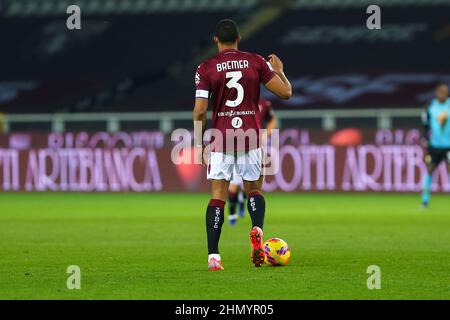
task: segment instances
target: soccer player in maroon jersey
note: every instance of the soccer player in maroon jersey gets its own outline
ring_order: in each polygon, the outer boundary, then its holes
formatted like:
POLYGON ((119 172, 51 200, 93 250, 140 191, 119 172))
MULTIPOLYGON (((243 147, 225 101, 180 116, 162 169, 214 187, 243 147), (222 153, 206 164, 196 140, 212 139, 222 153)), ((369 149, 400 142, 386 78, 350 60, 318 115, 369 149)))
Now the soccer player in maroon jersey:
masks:
MULTIPOLYGON (((228 198, 228 204, 229 210, 228 217, 228 221, 230 225, 235 225, 237 221, 238 217, 237 208, 240 217, 245 217, 245 194, 242 190, 243 182, 241 177, 234 171, 229 185, 228 198)), ((270 136, 271 130, 277 128, 277 120, 274 114, 271 101, 263 98, 261 98, 259 102, 259 113, 261 120, 261 124, 265 123, 266 131, 266 137, 263 137, 267 140, 270 136)), ((263 146, 265 144, 263 138, 263 146)))
MULTIPOLYGON (((252 222, 250 237, 252 250, 251 257, 253 264, 258 267, 264 263, 263 240, 263 226, 265 211, 265 202, 262 192, 263 172, 262 168, 263 154, 260 144, 261 140, 261 122, 258 105, 261 83, 271 92, 280 98, 289 99, 292 94, 291 84, 283 72, 283 63, 276 55, 271 54, 268 61, 259 55, 238 50, 240 38, 238 27, 234 21, 226 19, 219 22, 216 27, 214 40, 218 48, 218 54, 208 59, 199 65, 195 77, 196 90, 195 97, 195 105, 193 113, 194 127, 200 122, 202 138, 206 128, 206 116, 209 102, 211 103, 213 115, 212 123, 213 131, 207 168, 207 178, 212 182, 212 196, 206 211, 206 223, 208 250, 208 266, 211 271, 223 270, 218 245, 224 218, 224 207, 228 194, 229 183, 234 169, 243 179, 245 192, 248 198, 247 206, 252 222)), ((202 155, 202 163, 206 164, 203 155, 205 147, 203 141, 196 145, 198 153, 202 155)))

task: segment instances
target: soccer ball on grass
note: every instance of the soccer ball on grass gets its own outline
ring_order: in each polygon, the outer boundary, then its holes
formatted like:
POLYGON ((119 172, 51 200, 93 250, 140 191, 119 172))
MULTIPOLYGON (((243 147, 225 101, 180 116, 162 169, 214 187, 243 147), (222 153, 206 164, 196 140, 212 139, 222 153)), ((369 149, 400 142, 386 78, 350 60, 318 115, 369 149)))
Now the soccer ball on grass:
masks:
POLYGON ((290 260, 291 256, 291 252, 289 247, 287 243, 283 240, 279 238, 272 238, 266 241, 265 241, 263 245, 265 257, 265 263, 270 265, 283 266, 288 264, 290 260))

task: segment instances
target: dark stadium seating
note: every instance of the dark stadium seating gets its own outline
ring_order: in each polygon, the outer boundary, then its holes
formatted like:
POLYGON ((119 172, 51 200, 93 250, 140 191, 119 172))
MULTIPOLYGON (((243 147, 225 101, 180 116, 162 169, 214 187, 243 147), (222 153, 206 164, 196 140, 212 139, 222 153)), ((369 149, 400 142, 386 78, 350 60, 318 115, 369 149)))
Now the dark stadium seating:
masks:
POLYGON ((201 21, 196 13, 179 13, 135 16, 90 17, 83 21, 83 30, 68 32, 65 28, 65 15, 62 19, 50 18, 8 18, 2 22, 14 33, 1 28, 2 46, 9 50, 0 50, 1 83, 15 81, 19 91, 18 99, 9 100, 5 98, 1 100, 3 111, 50 111, 65 107, 76 101, 117 84, 129 78, 137 77, 138 81, 151 82, 165 73, 176 63, 208 38, 215 23, 223 15, 215 13, 202 15, 201 21), (24 82, 33 82, 33 88, 28 90, 20 89, 24 82))
MULTIPOLYGON (((0 52, 0 111, 19 113, 24 112, 189 110, 192 103, 193 77, 196 60, 211 47, 212 30, 219 19, 232 16, 242 25, 258 7, 257 1, 243 1, 248 5, 243 9, 235 9, 236 1, 214 1, 209 11, 204 1, 194 5, 192 1, 177 0, 164 7, 161 1, 147 1, 148 7, 140 12, 129 7, 109 13, 92 11, 84 17, 81 31, 68 31, 65 26, 65 12, 59 15, 52 11, 50 15, 34 14, 30 8, 25 15, 18 9, 5 10, 5 17, 0 21, 2 45, 0 52)), ((450 68, 447 57, 450 47, 445 31, 449 11, 438 6, 402 8, 390 7, 383 15, 383 29, 372 31, 365 28, 366 13, 359 8, 345 9, 324 7, 323 1, 293 1, 292 7, 284 7, 277 19, 259 28, 251 36, 245 37, 241 45, 242 50, 255 51, 265 55, 276 51, 285 61, 287 72, 294 85, 294 96, 287 105, 274 100, 279 107, 299 108, 323 106, 332 107, 417 107, 429 98, 430 91, 438 80, 450 81, 450 68)))

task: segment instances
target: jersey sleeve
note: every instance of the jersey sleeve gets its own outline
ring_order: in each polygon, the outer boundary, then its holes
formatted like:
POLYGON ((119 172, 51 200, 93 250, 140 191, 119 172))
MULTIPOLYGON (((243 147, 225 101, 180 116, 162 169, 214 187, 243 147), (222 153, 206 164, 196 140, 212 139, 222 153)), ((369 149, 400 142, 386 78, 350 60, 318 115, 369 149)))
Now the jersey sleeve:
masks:
POLYGON ((270 63, 270 62, 267 61, 262 57, 258 55, 257 58, 258 56, 260 67, 260 77, 261 81, 264 85, 270 81, 275 75, 275 73, 270 63))
POLYGON ((205 64, 201 63, 198 67, 195 74, 195 88, 196 86, 195 97, 197 98, 201 98, 208 99, 210 94, 210 82, 207 76, 207 72, 205 64))

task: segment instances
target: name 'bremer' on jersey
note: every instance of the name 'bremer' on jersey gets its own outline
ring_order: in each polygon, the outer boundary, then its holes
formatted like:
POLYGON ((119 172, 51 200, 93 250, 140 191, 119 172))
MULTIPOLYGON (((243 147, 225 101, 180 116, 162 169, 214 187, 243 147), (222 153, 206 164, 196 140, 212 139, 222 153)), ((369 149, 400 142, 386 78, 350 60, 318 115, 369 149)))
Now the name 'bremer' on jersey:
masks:
POLYGON ((216 64, 217 70, 217 72, 236 69, 243 69, 248 68, 249 65, 248 60, 230 60, 232 61, 228 61, 216 64))

